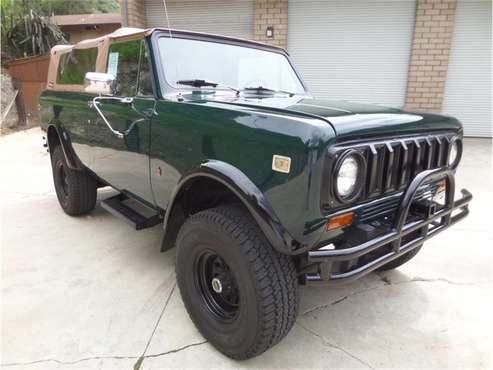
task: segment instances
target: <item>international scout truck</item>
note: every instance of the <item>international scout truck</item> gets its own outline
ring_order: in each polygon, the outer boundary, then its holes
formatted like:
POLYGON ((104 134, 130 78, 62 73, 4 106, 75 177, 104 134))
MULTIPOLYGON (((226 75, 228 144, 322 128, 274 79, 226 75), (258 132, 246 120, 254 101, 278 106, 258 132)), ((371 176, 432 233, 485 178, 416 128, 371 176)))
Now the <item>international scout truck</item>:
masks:
POLYGON ((161 251, 176 247, 176 275, 183 302, 197 328, 210 343, 230 358, 245 359, 256 356, 279 342, 291 329, 298 313, 298 284, 331 285, 351 282, 375 270, 392 270, 413 258, 427 240, 467 216, 471 194, 466 190, 456 199, 454 174, 462 155, 462 126, 457 119, 436 114, 416 113, 369 104, 320 100, 312 97, 285 50, 251 41, 213 35, 163 29, 122 29, 108 35, 74 44, 53 47, 47 85, 39 100, 52 164, 55 189, 61 208, 71 216, 86 214, 96 207, 97 188, 111 186, 119 193, 101 201, 101 206, 132 224, 138 230, 160 224, 163 229, 161 251), (136 210, 135 202, 147 208, 147 212, 136 210))

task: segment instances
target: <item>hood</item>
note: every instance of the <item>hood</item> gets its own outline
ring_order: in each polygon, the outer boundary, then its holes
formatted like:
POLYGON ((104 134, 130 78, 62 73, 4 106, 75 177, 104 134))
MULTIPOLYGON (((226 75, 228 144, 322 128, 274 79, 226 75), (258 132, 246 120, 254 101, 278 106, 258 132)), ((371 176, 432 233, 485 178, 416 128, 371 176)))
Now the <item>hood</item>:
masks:
POLYGON ((454 118, 438 114, 415 112, 410 112, 378 105, 343 101, 321 100, 304 97, 274 97, 255 99, 219 96, 215 96, 205 99, 219 102, 264 110, 282 111, 286 113, 305 115, 322 119, 332 126, 340 140, 358 139, 362 138, 394 135, 418 134, 433 131, 460 131, 462 126, 458 120, 454 118))
POLYGON ((325 118, 332 126, 339 138, 352 139, 367 137, 410 134, 444 130, 451 131, 457 131, 461 130, 461 123, 455 118, 437 114, 417 112, 410 112, 394 108, 386 107, 374 104, 368 104, 343 101, 335 101, 308 99, 303 99, 293 105, 286 108, 292 110, 312 114, 325 118))

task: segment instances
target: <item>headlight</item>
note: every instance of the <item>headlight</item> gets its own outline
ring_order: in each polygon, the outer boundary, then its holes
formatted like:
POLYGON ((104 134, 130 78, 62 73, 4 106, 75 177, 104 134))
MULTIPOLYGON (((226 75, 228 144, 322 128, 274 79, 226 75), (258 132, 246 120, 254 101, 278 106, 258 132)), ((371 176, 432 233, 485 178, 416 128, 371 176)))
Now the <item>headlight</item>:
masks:
POLYGON ((457 167, 458 164, 460 160, 462 149, 461 141, 458 139, 454 139, 450 144, 448 156, 448 165, 453 168, 457 167))
POLYGON ((365 163, 363 156, 358 151, 348 151, 342 155, 336 165, 335 182, 335 192, 340 201, 347 202, 354 200, 359 194, 362 188, 365 163))

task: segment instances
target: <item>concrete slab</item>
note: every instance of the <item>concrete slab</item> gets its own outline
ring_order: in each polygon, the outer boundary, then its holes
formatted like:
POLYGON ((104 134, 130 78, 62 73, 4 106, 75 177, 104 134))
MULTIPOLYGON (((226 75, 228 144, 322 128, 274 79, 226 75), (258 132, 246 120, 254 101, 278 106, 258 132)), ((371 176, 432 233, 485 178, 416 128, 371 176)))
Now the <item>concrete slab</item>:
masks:
MULTIPOLYGON (((492 202, 491 140, 466 140, 464 158, 457 177, 458 187, 466 187, 475 194, 470 217, 454 228, 430 241, 414 260, 395 271, 370 275, 348 286, 333 288, 301 288, 300 314, 292 331, 280 344, 260 357, 244 362, 235 362, 223 356, 204 340, 188 317, 175 284, 174 271, 175 250, 159 253, 160 227, 137 232, 97 206, 90 215, 76 218, 66 216, 59 207, 52 185, 49 154, 41 147, 41 130, 34 129, 0 138, 0 216, 2 325, 1 330, 1 367, 8 369, 69 369, 132 368, 137 362, 141 369, 176 368, 444 368, 490 368, 493 338, 491 331, 492 284, 493 238, 490 210, 492 202)), ((99 199, 109 196, 112 192, 105 190, 99 193, 99 199)))

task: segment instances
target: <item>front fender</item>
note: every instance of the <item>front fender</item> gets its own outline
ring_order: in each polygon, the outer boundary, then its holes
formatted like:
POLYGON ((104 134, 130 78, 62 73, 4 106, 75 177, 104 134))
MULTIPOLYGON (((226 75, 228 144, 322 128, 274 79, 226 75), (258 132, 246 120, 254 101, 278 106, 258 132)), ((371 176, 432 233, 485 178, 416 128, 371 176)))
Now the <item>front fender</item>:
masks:
POLYGON ((207 177, 219 182, 229 189, 243 204, 257 223, 272 246, 281 253, 286 254, 294 254, 294 251, 305 246, 294 239, 283 226, 280 221, 271 205, 264 195, 250 179, 242 172, 237 168, 227 163, 215 160, 209 160, 202 163, 192 171, 182 178, 176 186, 171 196, 164 219, 165 235, 167 234, 166 229, 169 225, 169 219, 176 201, 178 195, 185 184, 190 180, 197 177, 207 177))

